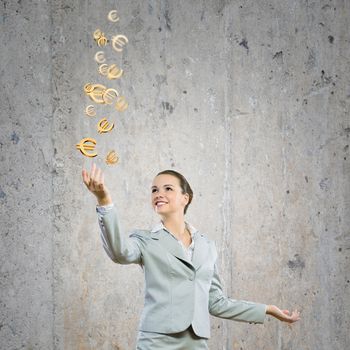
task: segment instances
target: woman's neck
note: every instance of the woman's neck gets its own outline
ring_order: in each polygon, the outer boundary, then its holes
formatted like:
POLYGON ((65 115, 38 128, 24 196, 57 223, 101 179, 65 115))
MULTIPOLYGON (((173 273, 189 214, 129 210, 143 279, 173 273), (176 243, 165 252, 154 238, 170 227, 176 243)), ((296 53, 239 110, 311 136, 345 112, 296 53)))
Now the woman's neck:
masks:
POLYGON ((187 234, 186 231, 186 224, 183 215, 176 217, 170 217, 162 218, 161 220, 163 224, 176 238, 181 239, 187 234))

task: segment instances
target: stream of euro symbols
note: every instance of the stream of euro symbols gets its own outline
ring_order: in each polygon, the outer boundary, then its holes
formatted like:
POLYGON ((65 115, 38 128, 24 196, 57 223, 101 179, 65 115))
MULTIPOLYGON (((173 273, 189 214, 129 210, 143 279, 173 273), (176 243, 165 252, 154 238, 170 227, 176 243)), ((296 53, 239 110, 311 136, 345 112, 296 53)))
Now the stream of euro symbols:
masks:
MULTIPOLYGON (((84 85, 84 92, 93 103, 101 105, 111 105, 119 112, 124 112, 128 107, 128 103, 125 97, 120 95, 117 89, 111 87, 107 87, 103 84, 97 83, 88 83, 84 85)), ((110 40, 102 29, 96 29, 92 35, 95 42, 99 48, 104 48, 111 44, 112 49, 118 53, 122 52, 125 46, 128 42, 128 38, 122 34, 113 35, 110 40)), ((123 76, 124 72, 116 63, 107 63, 106 53, 102 50, 95 52, 94 59, 98 65, 98 73, 103 76, 111 80, 119 79, 123 76)), ((76 144, 76 148, 86 157, 97 157, 96 147, 97 143, 95 138, 85 137, 76 144)), ((98 121, 96 128, 98 134, 105 134, 111 132, 115 125, 104 117, 98 121)), ((118 163, 120 158, 114 149, 108 152, 105 161, 109 165, 118 163)), ((97 112, 95 106, 91 104, 85 107, 85 116, 92 117, 97 117, 97 112)), ((112 10, 107 14, 107 19, 111 22, 116 23, 120 19, 117 10, 112 10)))

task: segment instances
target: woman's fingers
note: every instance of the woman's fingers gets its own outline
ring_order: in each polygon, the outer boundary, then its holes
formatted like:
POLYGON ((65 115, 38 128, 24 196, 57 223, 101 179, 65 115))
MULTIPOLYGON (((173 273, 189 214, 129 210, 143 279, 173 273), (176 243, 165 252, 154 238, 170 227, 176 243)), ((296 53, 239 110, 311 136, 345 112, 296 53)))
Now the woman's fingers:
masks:
POLYGON ((92 191, 92 184, 94 177, 94 175, 96 167, 94 163, 92 163, 91 171, 89 177, 89 174, 87 170, 83 168, 82 171, 82 173, 83 181, 90 191, 91 189, 92 191))
POLYGON ((98 176, 100 169, 93 163, 92 169, 91 172, 92 172, 91 177, 91 187, 93 191, 97 191, 96 190, 98 187, 98 176))
POLYGON ((85 184, 86 184, 87 178, 86 170, 84 169, 82 169, 82 177, 85 184))
POLYGON ((87 187, 89 184, 89 182, 90 180, 88 172, 84 169, 83 168, 82 173, 83 181, 87 187))
POLYGON ((91 180, 94 180, 96 169, 96 167, 95 163, 92 163, 90 175, 91 180))
POLYGON ((97 168, 97 170, 95 176, 95 184, 94 182, 95 188, 96 190, 100 190, 101 188, 101 182, 100 180, 101 176, 101 172, 102 172, 100 168, 97 168))
POLYGON ((300 320, 300 312, 296 310, 294 310, 292 314, 292 319, 295 321, 300 320))
POLYGON ((296 310, 294 310, 290 316, 288 318, 288 322, 296 322, 296 321, 300 320, 300 312, 296 310))
POLYGON ((104 175, 102 171, 103 170, 100 170, 98 179, 99 189, 100 190, 104 190, 103 175, 104 175))
POLYGON ((93 170, 94 172, 92 177, 91 175, 91 184, 93 191, 98 192, 104 191, 104 174, 101 168, 98 168, 95 164, 93 170))

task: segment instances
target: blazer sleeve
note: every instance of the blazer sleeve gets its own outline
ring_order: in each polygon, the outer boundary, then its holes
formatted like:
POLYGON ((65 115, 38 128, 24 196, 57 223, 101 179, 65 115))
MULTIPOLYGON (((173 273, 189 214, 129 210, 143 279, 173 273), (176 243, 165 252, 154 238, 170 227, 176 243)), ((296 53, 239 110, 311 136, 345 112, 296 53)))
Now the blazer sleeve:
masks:
POLYGON ((267 305, 243 300, 238 300, 232 299, 224 295, 222 288, 221 282, 219 277, 216 262, 214 268, 214 273, 212 279, 211 286, 209 292, 209 313, 212 315, 220 318, 229 319, 242 322, 256 323, 263 324, 265 319, 267 305))
POLYGON ((142 233, 135 229, 129 236, 124 236, 118 218, 118 210, 113 202, 111 205, 101 206, 96 205, 96 210, 98 217, 98 221, 100 228, 100 235, 105 252, 113 262, 121 264, 129 264, 134 263, 142 265, 142 254, 146 241, 146 237, 142 233))

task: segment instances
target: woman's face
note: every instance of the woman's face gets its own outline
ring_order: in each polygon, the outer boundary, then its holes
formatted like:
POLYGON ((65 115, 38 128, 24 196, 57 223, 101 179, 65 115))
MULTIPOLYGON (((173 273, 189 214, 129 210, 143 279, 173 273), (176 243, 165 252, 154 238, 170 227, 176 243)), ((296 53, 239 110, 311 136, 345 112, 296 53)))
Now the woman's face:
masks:
POLYGON ((182 213, 184 212, 184 208, 188 202, 189 196, 188 194, 182 194, 182 190, 180 186, 180 182, 178 178, 172 175, 168 174, 162 174, 155 177, 152 184, 151 191, 151 204, 156 213, 158 213, 161 215, 166 215, 179 212, 182 213))

